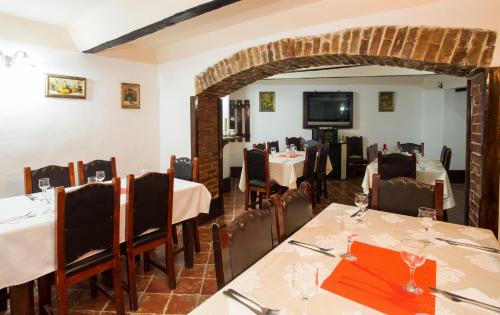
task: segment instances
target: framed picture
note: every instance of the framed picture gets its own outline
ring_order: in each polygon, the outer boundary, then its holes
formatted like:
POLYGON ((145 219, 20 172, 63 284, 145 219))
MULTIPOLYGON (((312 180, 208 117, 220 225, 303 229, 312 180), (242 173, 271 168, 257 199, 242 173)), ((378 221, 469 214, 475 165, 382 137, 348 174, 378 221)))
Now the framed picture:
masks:
POLYGON ((121 86, 121 107, 124 108, 135 109, 139 109, 140 107, 140 85, 138 84, 126 83, 122 83, 121 86))
POLYGON ((275 92, 259 92, 259 112, 275 112, 275 92))
POLYGON ((74 98, 79 99, 86 99, 86 78, 69 76, 60 75, 52 74, 47 74, 46 87, 46 97, 74 98))
POLYGON ((393 112, 395 104, 394 103, 394 98, 395 92, 379 92, 379 112, 393 112))

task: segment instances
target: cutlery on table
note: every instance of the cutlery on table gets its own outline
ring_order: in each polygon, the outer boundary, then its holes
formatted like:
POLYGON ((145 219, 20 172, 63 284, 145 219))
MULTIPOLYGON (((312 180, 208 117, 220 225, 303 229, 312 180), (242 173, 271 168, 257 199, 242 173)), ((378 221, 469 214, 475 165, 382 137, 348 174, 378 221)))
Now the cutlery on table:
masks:
POLYGON ((428 289, 432 292, 437 293, 450 300, 456 302, 462 302, 467 303, 481 307, 495 312, 499 312, 500 314, 500 307, 499 307, 478 301, 458 295, 450 292, 431 287, 428 289))
POLYGON ((244 295, 240 293, 235 290, 230 288, 222 292, 227 296, 230 297, 237 301, 246 306, 255 313, 259 315, 270 315, 277 314, 281 311, 279 310, 273 309, 266 307, 265 307, 244 295), (245 300, 256 306, 259 310, 253 307, 248 303, 244 302, 244 300, 245 300))
POLYGON ((351 217, 355 217, 359 214, 360 214, 362 210, 361 209, 359 210, 354 213, 349 216, 351 217))
POLYGON ((495 248, 488 247, 472 244, 461 242, 451 240, 438 237, 436 237, 436 239, 447 243, 450 245, 458 246, 462 246, 469 247, 482 250, 488 251, 494 253, 500 253, 500 250, 495 248))
POLYGON ((19 216, 17 216, 1 220, 0 219, 0 224, 6 223, 10 223, 26 218, 34 217, 36 215, 31 211, 29 211, 29 212, 23 215, 19 216))
POLYGON ((317 246, 305 243, 300 242, 293 240, 291 240, 287 243, 294 245, 308 249, 314 251, 318 252, 331 257, 335 257, 335 255, 328 252, 334 248, 321 248, 317 246))
POLYGON ((36 198, 32 195, 30 194, 26 194, 24 195, 32 201, 36 200, 34 199, 36 198))

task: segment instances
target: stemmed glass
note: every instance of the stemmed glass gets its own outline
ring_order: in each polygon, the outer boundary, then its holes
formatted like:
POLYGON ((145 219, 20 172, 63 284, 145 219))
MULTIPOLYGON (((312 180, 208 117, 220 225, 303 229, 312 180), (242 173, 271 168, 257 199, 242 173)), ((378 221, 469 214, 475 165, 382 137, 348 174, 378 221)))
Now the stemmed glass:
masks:
POLYGON ((433 237, 432 236, 432 227, 436 222, 437 219, 436 214, 436 210, 431 208, 423 207, 419 207, 418 210, 418 216, 420 219, 422 224, 424 225, 427 236, 429 238, 426 242, 430 243, 433 237))
POLYGON ((96 180, 98 183, 102 183, 105 177, 105 171, 96 171, 96 177, 95 175, 96 180))
POLYGON ((409 282, 403 285, 403 289, 407 292, 414 294, 422 294, 423 290, 416 285, 414 278, 416 269, 425 263, 426 259, 425 252, 424 253, 425 246, 424 242, 417 240, 409 239, 405 239, 401 241, 401 256, 403 261, 409 266, 410 270, 410 277, 409 282))
POLYGON ((365 211, 368 206, 368 194, 362 193, 356 193, 355 196, 355 204, 358 208, 361 211, 357 214, 360 218, 365 211))
POLYGON ((303 315, 308 315, 308 300, 315 294, 317 290, 319 285, 318 272, 318 267, 314 265, 306 263, 298 263, 293 266, 293 275, 292 284, 295 291, 299 294, 303 301, 304 306, 303 315))
POLYGON ((50 187, 50 182, 49 178, 40 178, 39 181, 39 187, 42 191, 42 197, 48 204, 49 202, 47 195, 47 191, 50 187))
POLYGON ((296 146, 293 144, 290 145, 290 150, 293 155, 296 151, 296 146))
POLYGON ((274 147, 271 147, 271 153, 272 155, 276 154, 276 147, 272 146, 274 147))
POLYGON ((342 258, 347 261, 353 262, 357 260, 357 257, 352 254, 351 251, 351 246, 353 241, 359 234, 357 233, 358 225, 359 222, 357 218, 349 217, 343 217, 341 223, 341 231, 346 235, 347 239, 347 251, 346 253, 341 255, 342 258))

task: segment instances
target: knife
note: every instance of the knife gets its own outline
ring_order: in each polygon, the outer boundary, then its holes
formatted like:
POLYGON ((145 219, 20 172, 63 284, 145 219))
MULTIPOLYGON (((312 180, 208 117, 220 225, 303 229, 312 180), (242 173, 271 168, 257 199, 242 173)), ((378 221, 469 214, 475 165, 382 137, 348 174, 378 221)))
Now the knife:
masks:
POLYGON ((247 303, 244 302, 244 300, 238 297, 231 292, 227 290, 226 290, 222 292, 224 293, 223 294, 236 301, 242 304, 252 311, 254 313, 258 315, 260 315, 263 313, 247 303))
POLYGON ((437 240, 443 241, 451 245, 459 246, 463 246, 468 247, 479 249, 487 251, 494 253, 500 253, 500 250, 495 248, 488 247, 477 245, 461 242, 450 240, 442 238, 436 237, 437 240))
POLYGON ((292 240, 291 239, 288 243, 293 245, 305 248, 316 252, 321 253, 328 256, 333 257, 335 257, 335 255, 327 252, 304 245, 303 245, 292 240))
POLYGON ((429 287, 429 290, 435 293, 437 293, 450 300, 456 302, 462 302, 467 303, 481 307, 492 311, 500 313, 500 307, 499 307, 478 301, 461 296, 450 292, 431 287, 429 287))

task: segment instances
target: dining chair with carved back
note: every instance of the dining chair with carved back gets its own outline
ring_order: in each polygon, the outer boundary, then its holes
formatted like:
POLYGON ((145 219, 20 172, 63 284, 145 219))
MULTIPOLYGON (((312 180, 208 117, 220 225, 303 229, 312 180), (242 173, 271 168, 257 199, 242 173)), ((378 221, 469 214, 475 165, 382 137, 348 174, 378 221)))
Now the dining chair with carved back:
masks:
POLYGON ((279 141, 277 140, 275 141, 273 141, 267 142, 267 148, 270 150, 274 147, 276 151, 276 152, 280 152, 279 149, 279 141))
POLYGON ((413 143, 400 143, 398 140, 397 145, 397 146, 401 152, 413 153, 414 150, 419 151, 422 155, 423 157, 424 153, 424 144, 423 142, 419 144, 413 143))
POLYGON ((51 187, 57 187, 61 186, 66 188, 75 186, 75 181, 74 166, 73 162, 69 162, 67 167, 52 165, 47 166, 34 170, 32 170, 29 166, 24 168, 24 178, 25 194, 29 194, 41 192, 41 188, 39 188, 39 179, 44 178, 48 178, 50 183, 51 187))
POLYGON ((285 143, 288 147, 289 146, 293 144, 295 145, 298 151, 303 151, 303 149, 304 139, 301 137, 286 137, 285 139, 285 143))
POLYGON ((253 144, 253 149, 258 149, 264 151, 268 149, 268 148, 266 143, 256 143, 258 144, 253 144))
POLYGON ((329 146, 328 142, 324 144, 319 144, 318 147, 318 154, 317 152, 318 157, 316 165, 315 178, 315 191, 314 189, 317 200, 316 201, 318 204, 320 201, 321 193, 323 193, 325 198, 328 198, 327 181, 327 175, 326 171, 328 160, 329 146))
POLYGON ((275 195, 271 196, 272 204, 275 210, 276 226, 279 244, 294 233, 312 219, 314 215, 311 200, 311 186, 308 181, 303 181, 298 189, 289 189, 282 195, 275 195))
POLYGON ((64 187, 56 187, 55 194, 56 222, 55 227, 56 269, 55 274, 58 305, 58 314, 68 314, 68 302, 67 291, 69 286, 90 278, 91 282, 91 295, 95 297, 98 288, 115 302, 116 314, 124 314, 121 273, 120 266, 119 231, 120 223, 120 178, 115 177, 110 184, 98 183, 91 183, 66 193, 64 187), (98 274, 111 269, 113 277, 113 292, 98 282, 93 282, 98 274))
POLYGON ((447 148, 445 155, 444 161, 443 165, 446 171, 449 172, 450 165, 451 161, 452 154, 452 150, 451 148, 447 148))
POLYGON ((130 301, 132 310, 137 310, 137 297, 135 263, 135 257, 164 245, 165 255, 165 264, 157 262, 148 255, 144 255, 145 264, 151 264, 167 274, 169 287, 173 290, 176 286, 176 278, 174 262, 174 254, 172 238, 172 214, 174 179, 174 172, 171 167, 166 173, 150 172, 136 178, 132 175, 127 175, 126 224, 125 228, 126 242, 121 251, 126 257, 128 282, 126 288, 129 293, 130 301))
POLYGON ((440 161, 443 166, 444 166, 446 154, 447 148, 447 146, 443 146, 440 154, 440 161))
POLYGON ((271 212, 270 209, 262 209, 258 210, 250 209, 240 214, 231 224, 226 224, 223 220, 219 220, 212 225, 213 248, 217 285, 218 289, 220 289, 273 249, 273 232, 271 212))
POLYGON ((370 163, 377 159, 378 151, 378 147, 377 143, 375 143, 367 147, 366 152, 367 150, 367 163, 370 163))
MULTIPOLYGON (((308 182, 311 193, 311 195, 315 196, 316 178, 316 166, 318 163, 319 158, 318 151, 318 145, 314 146, 310 146, 305 149, 305 158, 304 163, 303 176, 297 180, 297 184, 301 184, 303 182, 308 182)), ((312 196, 312 204, 314 209, 316 203, 316 198, 312 196)))
POLYGON ((387 180, 382 180, 379 174, 374 174, 372 182, 372 192, 370 208, 377 210, 385 211, 398 214, 413 216, 418 216, 418 207, 427 207, 435 209, 437 220, 443 221, 447 221, 447 216, 446 212, 443 208, 444 190, 444 185, 442 180, 436 180, 434 186, 419 182, 414 179, 403 177, 394 178, 387 180))
POLYGON ((115 157, 111 157, 109 161, 107 160, 95 160, 84 164, 82 160, 77 162, 78 176, 79 184, 82 185, 87 183, 89 177, 96 176, 96 171, 105 171, 105 176, 103 181, 109 181, 113 178, 117 176, 116 165, 116 161, 115 157))
POLYGON ((360 170, 365 171, 367 164, 367 160, 363 156, 363 136, 347 136, 345 142, 346 140, 347 156, 347 163, 348 177, 351 177, 353 174, 355 178, 360 170))
MULTIPOLYGON (((174 155, 172 155, 170 161, 170 168, 174 168, 174 177, 178 179, 195 182, 199 182, 199 168, 198 157, 189 158, 185 157, 178 158, 174 155)), ((196 252, 200 252, 199 221, 198 218, 193 218, 193 228, 194 246, 196 252)), ((177 225, 179 224, 174 224, 172 229, 174 245, 178 243, 177 230, 177 225)), ((176 252, 177 253, 181 251, 179 248, 176 252)))
POLYGON ((408 177, 414 179, 416 178, 416 156, 412 154, 412 155, 403 154, 399 153, 383 154, 380 152, 378 152, 378 172, 383 180, 387 180, 392 178, 401 177, 408 177))
POLYGON ((245 210, 254 207, 258 204, 261 209, 262 205, 263 199, 268 199, 273 191, 277 191, 280 187, 275 183, 271 182, 269 166, 269 152, 256 149, 249 150, 245 148, 243 150, 244 159, 245 175, 244 179, 246 184, 245 197, 245 210), (258 194, 258 200, 256 199, 258 194))

